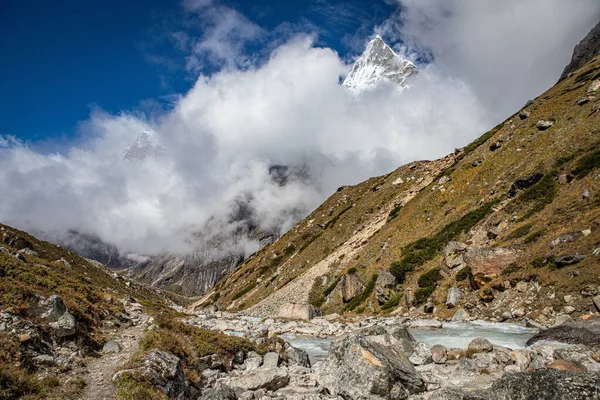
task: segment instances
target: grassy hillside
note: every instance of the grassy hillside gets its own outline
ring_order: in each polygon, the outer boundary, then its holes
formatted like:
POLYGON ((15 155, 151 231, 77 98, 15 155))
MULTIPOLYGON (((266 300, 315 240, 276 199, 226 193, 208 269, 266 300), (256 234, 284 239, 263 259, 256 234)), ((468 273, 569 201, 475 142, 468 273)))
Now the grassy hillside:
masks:
POLYGON ((600 58, 596 57, 569 78, 562 81, 476 141, 441 160, 414 162, 384 176, 372 178, 356 186, 342 187, 304 220, 276 242, 267 246, 246 261, 239 269, 217 285, 198 305, 218 304, 222 309, 239 310, 266 303, 272 293, 280 291, 306 273, 298 298, 299 302, 309 301, 327 312, 355 312, 373 313, 388 312, 398 307, 406 312, 405 293, 410 292, 417 297, 415 304, 420 305, 431 296, 441 316, 451 312, 443 305, 449 286, 460 286, 469 294, 462 301, 478 299, 484 291, 497 291, 503 282, 536 281, 545 289, 556 293, 547 303, 557 303, 563 294, 579 292, 583 286, 600 284, 599 258, 591 253, 600 245, 600 117, 598 96, 581 102, 592 82, 600 77, 600 58), (439 268, 443 260, 443 249, 450 240, 466 241, 473 248, 509 248, 518 256, 511 266, 475 282, 466 270, 461 272, 439 268), (374 276, 390 270, 398 280, 398 293, 389 304, 379 305, 373 292, 368 292, 374 276), (340 278, 349 272, 356 276, 364 289, 359 299, 344 303, 340 295, 340 278), (558 257, 576 254, 586 256, 575 265, 567 266, 554 262, 558 257), (519 189, 515 181, 538 173, 539 181, 529 188, 519 189), (571 234, 572 239, 552 247, 552 242, 563 234, 571 234), (538 121, 550 121, 551 128, 537 127, 538 121), (322 274, 313 279, 310 269, 322 274))

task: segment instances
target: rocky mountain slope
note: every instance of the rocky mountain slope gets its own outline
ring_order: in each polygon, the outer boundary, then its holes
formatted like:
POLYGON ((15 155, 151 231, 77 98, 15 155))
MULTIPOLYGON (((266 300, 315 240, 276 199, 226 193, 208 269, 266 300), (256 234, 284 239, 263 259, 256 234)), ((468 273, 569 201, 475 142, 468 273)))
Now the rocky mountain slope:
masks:
POLYGON ((386 80, 400 85, 404 85, 408 78, 417 72, 416 66, 411 62, 400 57, 387 45, 378 34, 376 38, 369 42, 363 54, 355 62, 349 74, 343 82, 343 86, 357 94, 365 90, 372 89, 380 80, 386 80))
POLYGON ((566 314, 579 315, 595 311, 600 305, 598 294, 600 253, 600 102, 600 57, 596 57, 474 142, 439 160, 414 162, 384 176, 372 178, 356 186, 342 187, 310 215, 277 241, 253 255, 198 302, 197 307, 210 305, 229 310, 242 310, 260 316, 309 317, 319 313, 432 313, 439 316, 451 316, 458 309, 474 316, 501 320, 529 318, 544 323, 566 314))

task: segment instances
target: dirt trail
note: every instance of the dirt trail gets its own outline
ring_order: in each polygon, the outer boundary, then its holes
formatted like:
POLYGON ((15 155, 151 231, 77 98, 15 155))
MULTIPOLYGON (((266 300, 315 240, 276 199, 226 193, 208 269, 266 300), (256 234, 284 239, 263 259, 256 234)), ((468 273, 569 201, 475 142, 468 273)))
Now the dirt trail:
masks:
POLYGON ((139 343, 145 335, 145 331, 148 324, 148 315, 142 313, 133 326, 119 331, 112 339, 118 343, 121 349, 119 353, 112 353, 104 354, 99 358, 89 358, 87 361, 87 368, 90 373, 85 376, 86 386, 80 398, 83 400, 111 400, 115 399, 114 387, 111 380, 117 369, 129 360, 132 355, 138 350, 139 343))

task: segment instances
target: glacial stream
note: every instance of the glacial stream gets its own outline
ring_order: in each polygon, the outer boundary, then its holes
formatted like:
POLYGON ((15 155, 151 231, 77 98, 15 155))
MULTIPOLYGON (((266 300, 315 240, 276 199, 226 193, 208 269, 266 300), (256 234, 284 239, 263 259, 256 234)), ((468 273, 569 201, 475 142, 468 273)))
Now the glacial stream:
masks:
MULTIPOLYGON (((508 347, 512 349, 525 347, 527 340, 537 333, 537 329, 527 328, 517 324, 501 323, 495 323, 483 321, 474 321, 472 322, 452 322, 444 323, 442 327, 437 329, 413 328, 409 329, 417 341, 426 343, 430 345, 441 344, 448 348, 459 348, 466 349, 471 340, 475 338, 487 338, 492 344, 508 347)), ((328 352, 332 338, 315 338, 284 333, 283 338, 294 346, 307 351, 313 363, 324 359, 328 352)))

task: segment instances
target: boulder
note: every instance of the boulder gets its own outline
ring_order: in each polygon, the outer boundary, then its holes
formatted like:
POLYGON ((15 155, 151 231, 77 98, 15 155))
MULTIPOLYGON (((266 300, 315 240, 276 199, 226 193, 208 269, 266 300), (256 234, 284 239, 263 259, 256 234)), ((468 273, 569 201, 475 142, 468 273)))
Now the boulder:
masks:
POLYGON ((34 314, 41 314, 40 316, 44 321, 51 322, 56 322, 67 310, 66 306, 65 306, 61 297, 57 295, 53 295, 45 299, 43 298, 39 301, 39 305, 38 309, 34 311, 34 314))
POLYGON ((531 112, 526 110, 522 110, 519 114, 519 118, 522 120, 528 119, 531 114, 531 112))
POLYGON ((550 128, 554 125, 555 122, 550 120, 539 120, 536 124, 536 128, 540 131, 544 131, 550 128))
POLYGON ((104 345, 102 349, 102 353, 118 353, 121 351, 121 347, 118 342, 117 342, 113 340, 108 342, 104 345))
POLYGON ((242 392, 252 390, 264 389, 268 390, 275 391, 288 385, 290 381, 290 376, 287 368, 265 368, 264 366, 260 368, 249 372, 242 375, 230 378, 227 383, 231 388, 242 392))
POLYGON ((387 332, 392 339, 390 344, 395 347, 400 347, 404 353, 408 355, 412 353, 417 343, 415 339, 406 327, 402 325, 396 325, 386 329, 387 332))
POLYGON ((464 268, 465 264, 463 257, 463 255, 467 249, 467 245, 461 242, 451 241, 446 246, 444 249, 445 261, 447 267, 451 269, 458 268, 464 268))
POLYGON ((516 247, 498 247, 496 248, 490 248, 470 249, 465 252, 464 256, 464 260, 467 266, 471 267, 471 270, 476 283, 480 286, 484 286, 486 282, 501 275, 502 271, 507 268, 510 264, 515 263, 518 259, 521 253, 516 247))
MULTIPOLYGON (((417 372, 408 358, 400 348, 383 345, 370 337, 372 331, 359 330, 335 339, 332 343, 327 357, 322 366, 320 383, 334 396, 340 396, 347 400, 358 400, 367 399, 374 400, 407 399, 410 394, 426 391, 426 384, 421 375, 417 372)), ((388 338, 387 343, 393 340, 388 338)))
POLYGON ((379 303, 382 304, 386 302, 391 296, 395 294, 396 279, 389 271, 385 271, 378 275, 375 287, 376 297, 379 303))
POLYGON ((461 308, 456 311, 451 320, 454 322, 462 322, 466 321, 470 317, 467 311, 462 308, 461 308))
POLYGON ((509 190, 508 194, 507 194, 509 198, 515 197, 519 190, 523 190, 535 184, 540 181, 543 176, 543 173, 535 173, 525 177, 517 179, 518 180, 514 181, 509 190))
POLYGON ((573 372, 587 372, 587 368, 583 365, 577 361, 561 360, 556 360, 550 363, 546 366, 550 369, 573 372))
POLYGON ((361 294, 364 289, 364 285, 359 280, 357 274, 352 273, 343 275, 338 285, 342 298, 344 302, 348 302, 357 296, 361 294))
POLYGON ((456 388, 446 387, 441 389, 434 392, 428 400, 487 400, 483 397, 481 397, 476 394, 467 392, 463 390, 456 388))
POLYGON ((65 311, 61 316, 56 322, 52 322, 48 325, 54 329, 54 333, 59 337, 65 337, 73 335, 76 331, 76 320, 72 315, 65 311))
POLYGON ((208 388, 203 390, 198 400, 236 400, 238 399, 234 391, 229 387, 223 384, 219 383, 213 388, 208 388))
POLYGON ((581 261, 586 257, 583 255, 573 254, 575 255, 565 255, 567 256, 558 257, 554 260, 554 264, 557 268, 561 268, 579 263, 581 261))
POLYGON ((593 298, 593 303, 597 310, 600 311, 600 295, 598 295, 593 298))
POLYGON ((280 308, 278 312, 278 317, 294 319, 306 320, 310 320, 321 315, 321 311, 317 308, 309 304, 285 303, 280 308))
POLYGON ((253 351, 252 351, 248 353, 244 362, 245 370, 248 371, 254 370, 259 368, 262 364, 263 360, 262 356, 257 353, 253 351))
POLYGON ((445 305, 449 308, 453 308, 457 305, 461 295, 461 291, 459 288, 455 287, 451 287, 448 291, 445 305))
POLYGON ((307 352, 301 349, 296 348, 286 343, 286 347, 285 352, 287 359, 288 365, 293 366, 291 365, 296 365, 308 368, 310 368, 311 364, 309 356, 307 352))
POLYGON ((472 354, 493 352, 493 347, 492 343, 488 340, 484 338, 474 338, 469 344, 467 349, 467 353, 472 354))
POLYGON ((574 321, 569 321, 557 326, 545 330, 538 333, 528 340, 527 345, 529 346, 539 341, 556 341, 571 344, 581 344, 590 347, 600 345, 600 317, 595 316, 586 319, 582 319, 574 321))
POLYGON ((428 344, 421 342, 417 344, 417 345, 410 356, 409 359, 413 365, 421 365, 428 364, 432 362, 432 353, 430 348, 428 344))
POLYGON ((115 381, 124 376, 134 376, 138 379, 142 379, 150 384, 156 389, 168 396, 170 398, 188 398, 190 389, 187 381, 179 358, 169 353, 154 349, 145 355, 140 359, 139 366, 134 368, 120 371, 113 376, 112 380, 115 381))
POLYGON ((432 360, 436 364, 443 364, 446 362, 447 358, 447 350, 445 346, 438 344, 435 345, 430 348, 432 360))
POLYGON ((274 352, 267 352, 263 357, 263 367, 266 368, 276 368, 279 366, 280 356, 278 353, 274 352))
POLYGON ((598 393, 598 387, 600 387, 600 374, 584 373, 576 373, 551 369, 542 369, 531 372, 531 374, 526 373, 506 374, 494 383, 490 389, 486 391, 486 397, 490 400, 531 399, 558 400, 572 400, 593 399, 598 393))
POLYGON ((29 241, 22 237, 18 235, 12 235, 4 233, 2 238, 3 242, 9 246, 19 250, 26 248, 32 248, 32 244, 29 241))

